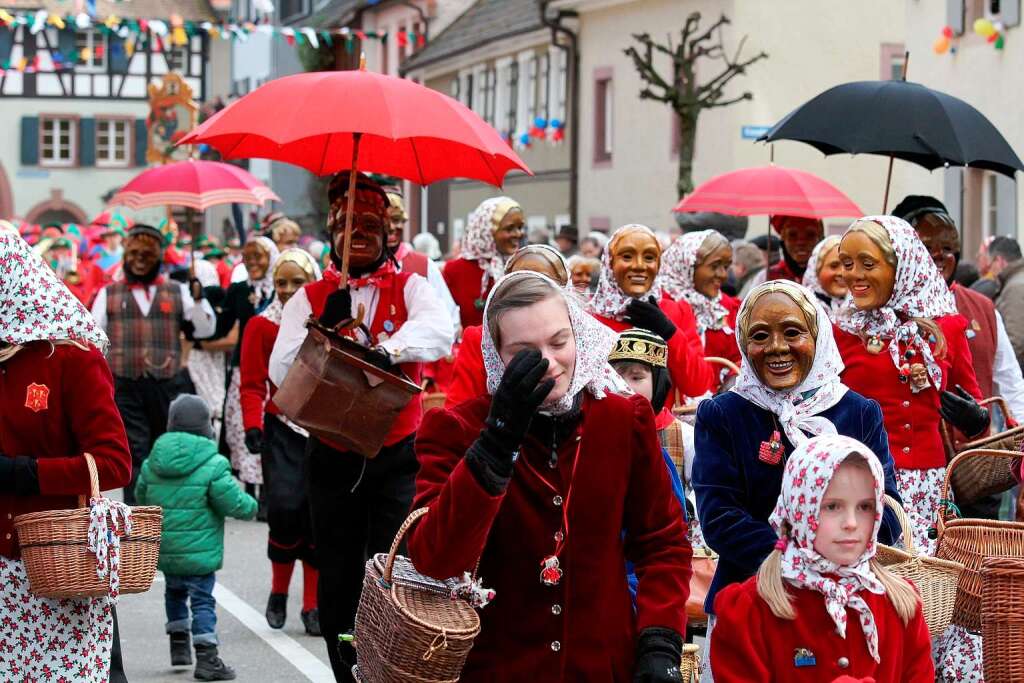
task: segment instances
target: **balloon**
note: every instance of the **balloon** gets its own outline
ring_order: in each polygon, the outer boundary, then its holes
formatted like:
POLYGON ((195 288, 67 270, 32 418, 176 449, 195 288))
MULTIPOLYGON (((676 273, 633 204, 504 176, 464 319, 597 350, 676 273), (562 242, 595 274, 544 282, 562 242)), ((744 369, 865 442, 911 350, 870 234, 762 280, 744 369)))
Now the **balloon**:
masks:
POLYGON ((996 31, 993 23, 989 20, 984 18, 980 18, 974 21, 973 28, 974 32, 980 36, 987 37, 996 31))
POLYGON ((536 117, 533 125, 538 128, 546 128, 547 122, 545 118, 540 116, 536 117))
POLYGON ((941 32, 944 37, 952 39, 953 35, 953 31, 952 27, 947 25, 943 27, 942 32, 941 32))
POLYGON ((935 40, 932 47, 934 53, 939 54, 944 54, 950 49, 950 39, 944 36, 941 36, 935 40))
POLYGON ((994 44, 995 49, 1000 50, 1004 49, 1005 42, 1004 38, 1001 34, 997 39, 994 44))
POLYGON ((986 41, 991 44, 996 42, 1001 36, 998 32, 994 32, 986 37, 986 41))

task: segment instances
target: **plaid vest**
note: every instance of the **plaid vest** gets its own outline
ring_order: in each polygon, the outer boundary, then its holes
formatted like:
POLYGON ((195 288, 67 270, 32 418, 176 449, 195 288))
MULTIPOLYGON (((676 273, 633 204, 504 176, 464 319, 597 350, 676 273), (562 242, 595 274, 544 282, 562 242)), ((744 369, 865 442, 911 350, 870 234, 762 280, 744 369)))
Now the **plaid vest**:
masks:
POLYGON ((124 283, 115 283, 107 286, 107 332, 110 344, 106 358, 114 376, 123 378, 136 379, 146 375, 159 379, 169 379, 179 372, 181 348, 180 336, 183 307, 179 284, 174 281, 157 285, 148 317, 143 315, 129 287, 124 283))

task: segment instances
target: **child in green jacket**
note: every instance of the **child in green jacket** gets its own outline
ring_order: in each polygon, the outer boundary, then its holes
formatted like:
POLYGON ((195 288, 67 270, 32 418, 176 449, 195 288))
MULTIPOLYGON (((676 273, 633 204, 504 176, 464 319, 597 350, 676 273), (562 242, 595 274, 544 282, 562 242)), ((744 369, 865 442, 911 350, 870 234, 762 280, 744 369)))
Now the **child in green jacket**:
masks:
POLYGON ((158 438, 142 467, 135 490, 138 504, 163 506, 163 528, 158 566, 165 576, 165 601, 172 665, 192 665, 189 628, 196 651, 195 679, 207 681, 233 680, 236 674, 217 654, 216 603, 212 594, 216 570, 222 568, 224 547, 224 518, 252 519, 257 511, 257 501, 245 492, 232 477, 228 460, 218 452, 211 423, 210 408, 202 398, 192 394, 182 394, 170 404, 167 433, 158 438))

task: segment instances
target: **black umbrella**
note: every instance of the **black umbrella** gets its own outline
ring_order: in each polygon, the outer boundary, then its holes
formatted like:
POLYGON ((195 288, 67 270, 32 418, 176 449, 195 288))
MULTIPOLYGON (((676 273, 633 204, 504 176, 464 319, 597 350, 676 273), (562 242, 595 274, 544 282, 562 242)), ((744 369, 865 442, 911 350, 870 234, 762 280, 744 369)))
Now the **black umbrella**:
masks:
POLYGON ((851 82, 830 88, 794 110, 758 140, 764 141, 795 140, 810 144, 825 154, 877 154, 906 160, 931 170, 943 166, 966 166, 990 170, 1012 177, 1017 170, 1024 170, 1024 164, 992 123, 976 109, 962 100, 913 82, 891 80, 851 82))

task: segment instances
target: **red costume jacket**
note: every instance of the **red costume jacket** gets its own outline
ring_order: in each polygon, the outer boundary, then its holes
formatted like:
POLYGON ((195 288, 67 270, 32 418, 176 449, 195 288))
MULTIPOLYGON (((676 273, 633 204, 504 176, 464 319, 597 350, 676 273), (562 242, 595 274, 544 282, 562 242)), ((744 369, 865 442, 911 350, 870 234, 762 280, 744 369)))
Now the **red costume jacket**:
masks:
POLYGON ((720 357, 730 360, 739 365, 742 359, 738 346, 735 330, 738 311, 741 303, 739 299, 723 294, 721 302, 729 312, 727 323, 732 332, 727 332, 723 330, 706 330, 705 335, 705 356, 720 357))
POLYGON ((789 280, 794 282, 801 283, 803 277, 797 275, 792 271, 784 258, 779 258, 781 259, 768 268, 766 274, 766 281, 779 280, 789 280))
MULTIPOLYGON (((714 386, 715 371, 704 361, 705 351, 696 330, 696 322, 690 306, 684 302, 678 303, 664 296, 659 303, 659 307, 678 329, 668 342, 668 366, 674 389, 684 395, 693 397, 702 395, 714 386)), ((594 314, 595 318, 616 332, 621 332, 633 328, 633 324, 594 314)))
POLYGON ((483 321, 483 304, 489 291, 481 292, 481 283, 484 275, 484 271, 475 260, 458 258, 447 261, 442 270, 443 277, 454 300, 459 307, 461 324, 464 329, 473 325, 481 325, 483 321), (480 308, 476 307, 478 300, 480 308))
POLYGON ((12 522, 15 516, 34 511, 77 508, 77 495, 89 493, 89 478, 84 453, 89 452, 95 459, 101 491, 127 486, 131 476, 131 459, 123 423, 114 401, 113 379, 103 355, 95 349, 84 350, 72 345, 34 342, 27 345, 10 359, 0 364, 0 454, 10 457, 29 456, 36 458, 40 492, 38 496, 0 495, 0 555, 13 558, 21 555, 12 522))
POLYGON ((413 508, 428 506, 430 511, 409 535, 409 552, 418 570, 433 577, 460 576, 480 560, 478 576, 497 593, 493 603, 481 609, 482 629, 470 654, 461 679, 467 682, 506 683, 574 681, 627 683, 631 680, 637 631, 654 625, 685 633, 685 604, 689 589, 691 551, 656 435, 650 404, 643 398, 612 395, 598 401, 587 395, 582 402, 578 441, 570 436, 560 446, 556 469, 549 468, 550 447, 529 434, 523 445, 506 493, 492 497, 478 483, 462 458, 481 432, 491 401, 486 396, 448 410, 429 411, 417 435, 416 450, 421 466, 413 508), (560 557, 564 575, 556 587, 540 583, 541 560, 555 550, 554 534, 562 527, 563 504, 569 505, 568 534, 560 557), (626 583, 625 559, 633 560, 639 582, 635 614, 626 583), (557 495, 540 480, 541 475, 558 490, 557 495))
MULTIPOLYGON (((869 353, 859 336, 848 333, 834 326, 836 341, 845 365, 842 380, 848 387, 868 398, 875 399, 881 405, 891 452, 897 469, 927 469, 945 467, 946 457, 940 432, 939 391, 932 387, 915 394, 911 391, 910 384, 900 382, 898 371, 894 365, 888 347, 878 354, 869 353)), ((958 383, 977 400, 981 398, 966 337, 966 320, 959 314, 935 319, 946 339, 947 356, 937 361, 943 373, 943 390, 951 389, 958 383)))
POLYGON ((838 635, 821 594, 811 590, 788 587, 796 614, 795 621, 777 618, 757 592, 755 576, 742 583, 730 585, 719 593, 715 601, 716 622, 711 637, 711 665, 715 683, 826 683, 844 675, 855 678, 871 677, 879 683, 931 683, 935 677, 931 654, 931 641, 920 607, 911 621, 904 625, 887 596, 862 591, 861 595, 872 610, 877 625, 880 662, 876 663, 870 654, 856 612, 847 609, 848 620, 845 639, 838 635), (811 654, 798 666, 796 655, 798 650, 806 650, 811 654))
POLYGON ((981 293, 954 283, 951 288, 955 298, 958 312, 968 321, 968 345, 971 351, 975 374, 983 396, 988 397, 993 395, 993 378, 997 345, 997 327, 994 302, 981 293))
POLYGON ((264 411, 273 415, 280 415, 280 409, 267 398, 272 398, 277 388, 270 380, 268 370, 270 357, 280 326, 260 315, 251 318, 243 334, 240 367, 240 400, 245 431, 256 427, 262 430, 264 411))
POLYGON ((455 359, 450 383, 446 395, 445 408, 449 409, 467 400, 487 394, 486 383, 486 371, 483 360, 481 347, 482 333, 482 326, 476 325, 464 329, 455 359))

